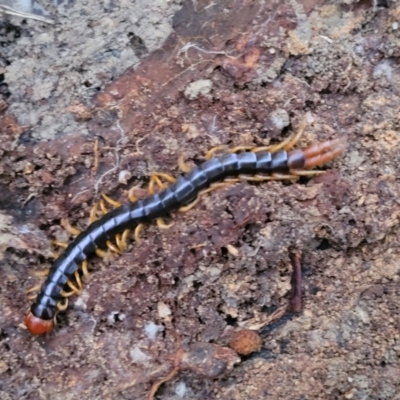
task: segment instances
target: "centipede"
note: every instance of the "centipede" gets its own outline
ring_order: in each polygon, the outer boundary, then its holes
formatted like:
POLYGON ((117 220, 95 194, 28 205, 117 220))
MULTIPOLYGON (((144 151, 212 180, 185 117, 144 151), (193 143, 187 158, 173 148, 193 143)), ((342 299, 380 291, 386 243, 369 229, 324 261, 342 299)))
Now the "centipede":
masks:
MULTIPOLYGON (((25 324, 31 335, 42 335, 52 331, 56 323, 56 315, 67 308, 68 298, 82 287, 80 275, 88 275, 88 259, 92 254, 104 255, 104 248, 110 248, 119 254, 126 248, 128 235, 133 229, 135 239, 139 240, 139 233, 143 225, 155 220, 160 227, 167 227, 162 219, 175 211, 188 211, 193 207, 202 195, 224 185, 229 185, 244 180, 259 182, 271 180, 297 179, 302 176, 311 176, 326 172, 310 169, 324 165, 341 154, 347 146, 347 140, 344 136, 312 145, 305 149, 293 149, 306 127, 302 124, 298 132, 277 145, 266 147, 254 147, 242 146, 220 155, 213 150, 208 153, 203 163, 190 169, 184 164, 181 168, 183 172, 177 179, 164 173, 153 173, 149 187, 149 195, 143 199, 137 199, 132 195, 128 204, 120 204, 104 195, 103 198, 116 207, 96 219, 96 206, 91 211, 91 222, 85 231, 80 232, 72 227, 68 227, 76 236, 51 266, 37 296, 25 316, 25 324), (160 178, 166 179, 170 184, 166 187, 160 178), (154 185, 161 187, 159 192, 154 191, 154 185), (78 284, 72 283, 73 277, 78 284)), ((100 206, 104 208, 104 202, 100 202, 100 206)))

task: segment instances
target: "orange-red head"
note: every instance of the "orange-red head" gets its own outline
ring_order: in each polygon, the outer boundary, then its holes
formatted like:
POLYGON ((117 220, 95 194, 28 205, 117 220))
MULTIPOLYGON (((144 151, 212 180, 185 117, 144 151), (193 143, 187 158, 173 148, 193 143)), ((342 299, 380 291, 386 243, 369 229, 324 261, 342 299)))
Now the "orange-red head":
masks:
POLYGON ((40 318, 36 317, 32 314, 31 310, 29 310, 25 318, 25 324, 32 335, 41 335, 49 332, 53 329, 54 325, 54 320, 52 319, 48 320, 44 320, 40 318))

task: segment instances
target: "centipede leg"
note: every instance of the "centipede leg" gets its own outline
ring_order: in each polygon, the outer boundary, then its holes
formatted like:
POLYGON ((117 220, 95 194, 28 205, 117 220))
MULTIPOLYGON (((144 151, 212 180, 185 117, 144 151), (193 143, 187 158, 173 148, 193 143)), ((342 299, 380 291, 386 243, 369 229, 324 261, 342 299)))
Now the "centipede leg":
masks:
POLYGON ((179 212, 186 212, 190 210, 199 202, 200 198, 200 196, 198 196, 195 200, 187 205, 183 206, 178 209, 179 212))
POLYGON ((100 204, 100 209, 102 214, 105 215, 108 213, 108 209, 107 208, 104 200, 102 199, 100 199, 99 206, 100 204))
POLYGON ((90 223, 92 223, 96 221, 97 219, 98 203, 95 203, 92 207, 90 211, 89 219, 90 223))
POLYGON ((299 129, 297 132, 290 136, 282 142, 276 145, 270 146, 269 145, 268 150, 272 153, 282 149, 286 151, 290 150, 299 140, 303 134, 305 129, 306 125, 303 121, 300 125, 299 129))
POLYGON ((317 170, 301 170, 299 171, 295 170, 291 170, 289 171, 291 175, 299 176, 303 176, 307 177, 311 176, 324 174, 327 171, 317 170))
POLYGON ((26 294, 40 290, 40 289, 42 285, 40 284, 38 284, 32 287, 27 290, 26 289, 26 294))
POLYGON ((63 242, 61 242, 57 240, 53 240, 52 243, 55 245, 64 249, 67 248, 68 244, 63 242))
POLYGON ((74 290, 70 292, 66 292, 65 290, 62 290, 60 293, 62 297, 66 298, 71 296, 79 292, 78 290, 78 292, 74 291, 74 290))
POLYGON ((168 229, 174 225, 174 223, 168 224, 166 224, 162 218, 157 218, 156 220, 157 226, 158 228, 163 229, 168 229))
POLYGON ((138 199, 134 194, 135 189, 139 188, 137 187, 139 186, 135 186, 131 188, 130 188, 128 192, 128 199, 131 203, 135 203, 134 202, 138 201, 138 199))
POLYGON ((67 286, 73 291, 71 292, 78 293, 79 293, 79 289, 69 280, 68 282, 67 280, 67 286))
POLYGON ((64 303, 60 301, 60 302, 57 303, 57 309, 60 311, 65 311, 68 307, 68 300, 66 297, 64 300, 64 303))
POLYGON ((190 172, 191 168, 185 161, 184 156, 185 155, 180 155, 178 159, 178 166, 180 170, 184 173, 186 173, 190 172))
POLYGON ((83 287, 80 276, 78 271, 75 271, 74 275, 76 282, 78 286, 78 289, 81 290, 83 289, 83 287))
POLYGON ((160 172, 153 172, 150 179, 148 191, 150 195, 153 195, 155 192, 154 188, 155 184, 159 187, 160 190, 164 190, 165 186, 163 182, 162 182, 160 178, 164 178, 167 182, 171 183, 175 183, 176 179, 172 176, 168 174, 160 172))
POLYGON ((110 241, 108 241, 110 240, 106 241, 106 244, 109 249, 114 252, 118 254, 121 254, 121 252, 119 248, 110 241))
POLYGON ((96 255, 101 258, 103 258, 107 257, 107 252, 101 249, 97 248, 95 251, 96 255))
POLYGON ((178 209, 179 212, 186 212, 190 210, 197 204, 200 199, 200 197, 206 194, 211 192, 216 189, 221 188, 229 187, 236 182, 227 182, 223 181, 225 182, 219 182, 211 184, 209 188, 204 190, 199 193, 197 198, 192 202, 187 205, 183 206, 178 209))
POLYGON ((127 247, 127 239, 130 233, 130 231, 131 230, 127 229, 121 234, 117 234, 116 237, 116 243, 120 251, 124 251, 127 247))
POLYGON ((101 195, 104 200, 109 204, 115 207, 116 207, 116 208, 121 206, 121 203, 117 201, 112 199, 108 196, 103 193, 101 195))
POLYGON ((78 236, 81 232, 82 231, 77 228, 73 227, 70 223, 68 219, 65 218, 61 219, 61 226, 69 233, 73 236, 78 236))
POLYGON ((89 277, 90 275, 88 271, 88 264, 87 260, 85 260, 82 262, 82 266, 81 266, 84 277, 89 277))
POLYGON ((140 243, 141 239, 140 238, 140 233, 143 228, 143 224, 138 224, 135 229, 134 232, 134 238, 136 242, 140 243))
POLYGON ((51 269, 47 268, 46 269, 39 271, 32 271, 31 274, 36 277, 47 277, 48 274, 50 270, 51 269))
POLYGON ((219 145, 221 146, 217 146, 211 149, 206 153, 205 158, 207 160, 209 160, 214 157, 216 152, 220 150, 226 150, 227 148, 227 146, 225 145, 219 145))
POLYGON ((269 176, 256 175, 252 176, 243 175, 239 175, 240 178, 247 181, 258 182, 276 180, 298 180, 300 176, 288 174, 280 174, 276 173, 269 176))

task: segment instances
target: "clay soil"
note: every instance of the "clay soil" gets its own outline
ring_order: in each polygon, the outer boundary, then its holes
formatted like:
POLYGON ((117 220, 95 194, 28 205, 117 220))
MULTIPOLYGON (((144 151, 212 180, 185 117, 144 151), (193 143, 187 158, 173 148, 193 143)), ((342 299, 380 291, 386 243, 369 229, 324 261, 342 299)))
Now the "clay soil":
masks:
POLYGON ((0 136, 0 399, 147 399, 154 390, 156 399, 400 399, 399 239, 400 197, 400 7, 397 1, 317 0, 190 1, 152 2, 67 2, 51 10, 55 24, 14 17, 3 18, 0 25, 1 111, 0 136), (123 255, 89 259, 90 276, 80 294, 71 297, 67 311, 59 314, 57 328, 45 337, 31 337, 22 321, 30 303, 25 292, 41 280, 33 274, 51 266, 55 240, 67 242, 72 239, 62 226, 64 218, 83 231, 87 227, 90 210, 103 193, 124 203, 132 186, 137 197, 144 197, 152 171, 179 176, 178 157, 183 155, 191 166, 202 162, 207 151, 214 146, 265 145, 278 143, 297 130, 303 121, 308 125, 298 147, 347 135, 349 146, 343 155, 322 168, 327 173, 293 182, 238 183, 205 195, 191 211, 169 215, 164 221, 174 225, 164 231, 149 223, 142 232, 140 244, 132 240, 123 255), (240 356, 227 345, 234 331, 251 328, 261 336, 261 347, 250 355, 240 356), (289 313, 293 253, 300 256, 303 273, 303 305, 301 313, 289 313), (153 385, 169 375, 169 379, 157 389, 153 385))

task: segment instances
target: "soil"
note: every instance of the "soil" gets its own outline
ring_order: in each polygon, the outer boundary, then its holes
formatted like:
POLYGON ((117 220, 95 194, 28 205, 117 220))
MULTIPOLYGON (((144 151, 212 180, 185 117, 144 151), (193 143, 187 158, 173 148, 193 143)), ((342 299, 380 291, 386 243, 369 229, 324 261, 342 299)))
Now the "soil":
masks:
POLYGON ((1 50, 0 199, 0 399, 146 399, 155 392, 156 399, 400 399, 399 281, 400 167, 400 6, 396 1, 318 0, 252 1, 98 2, 90 0, 52 6, 53 24, 16 17, 4 17, 0 25, 1 50), (143 230, 140 243, 131 242, 121 257, 90 258, 90 274, 80 295, 71 297, 68 310, 59 314, 56 330, 43 337, 31 337, 22 321, 29 306, 26 291, 40 281, 33 273, 52 266, 53 240, 70 241, 61 221, 66 218, 75 226, 85 230, 91 209, 102 193, 125 203, 131 186, 139 198, 145 196, 151 173, 157 171, 179 176, 178 157, 183 155, 190 165, 199 164, 211 147, 279 144, 304 122, 308 125, 298 147, 347 135, 349 145, 345 153, 323 168, 327 173, 293 182, 240 183, 211 192, 187 213, 175 213, 165 220, 174 226, 162 231, 153 223, 143 230), (303 273, 303 310, 297 315, 289 311, 293 253, 301 257, 303 273), (258 332, 253 354, 240 356, 228 346, 233 334, 248 329, 258 332))

